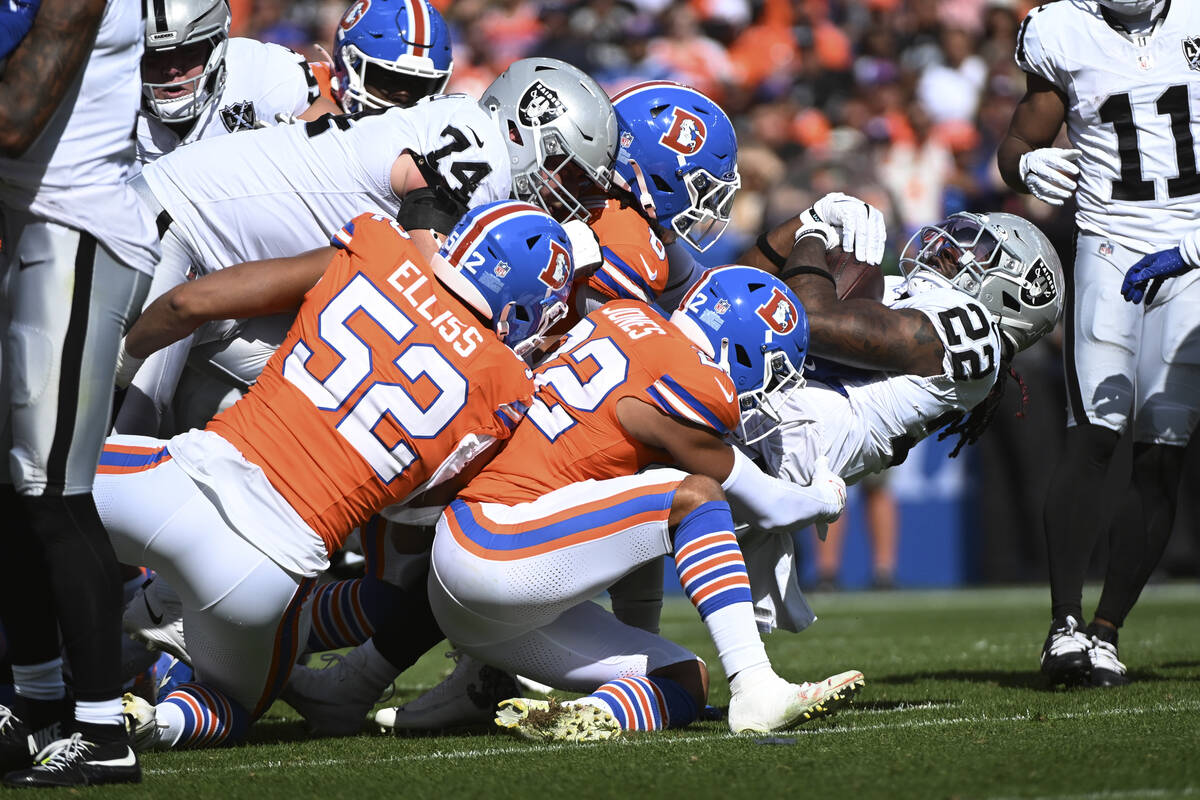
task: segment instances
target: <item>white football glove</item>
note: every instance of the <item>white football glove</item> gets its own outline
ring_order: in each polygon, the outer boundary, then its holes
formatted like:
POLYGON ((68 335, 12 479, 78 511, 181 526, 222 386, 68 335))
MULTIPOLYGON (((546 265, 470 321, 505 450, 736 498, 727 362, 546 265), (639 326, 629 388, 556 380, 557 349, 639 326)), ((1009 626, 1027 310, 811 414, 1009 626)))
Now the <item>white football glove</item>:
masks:
POLYGON ((597 236, 587 223, 580 220, 571 220, 562 225, 571 244, 575 274, 591 276, 601 264, 603 260, 600 247, 600 243, 597 236))
POLYGON ((878 266, 882 261, 886 239, 886 227, 882 212, 863 201, 842 193, 835 192, 826 195, 814 204, 810 211, 819 221, 834 227, 840 233, 842 249, 847 253, 853 252, 855 260, 878 266))
POLYGON ((818 523, 827 523, 835 521, 843 511, 846 503, 847 489, 844 480, 837 474, 830 469, 828 458, 824 456, 819 456, 814 463, 814 471, 809 486, 817 491, 825 506, 817 519, 818 523))
POLYGON ((114 379, 115 386, 119 389, 127 389, 144 360, 130 356, 126 349, 124 336, 120 343, 114 379))
POLYGON ((1074 162, 1083 155, 1079 149, 1041 148, 1025 153, 1019 160, 1019 175, 1026 186, 1035 197, 1051 205, 1059 206, 1075 192, 1080 169, 1074 162))

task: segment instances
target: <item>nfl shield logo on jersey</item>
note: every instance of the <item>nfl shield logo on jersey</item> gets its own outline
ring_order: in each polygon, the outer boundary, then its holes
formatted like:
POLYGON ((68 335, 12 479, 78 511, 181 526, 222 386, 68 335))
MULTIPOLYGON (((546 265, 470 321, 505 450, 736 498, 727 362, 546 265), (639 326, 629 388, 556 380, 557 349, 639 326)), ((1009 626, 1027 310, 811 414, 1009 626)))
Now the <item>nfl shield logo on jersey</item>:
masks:
POLYGON ((222 121, 229 132, 254 129, 256 122, 256 114, 252 101, 243 101, 228 105, 220 110, 222 121))
POLYGON ((526 90, 518 104, 518 118, 522 124, 530 126, 547 124, 563 114, 566 110, 556 93, 539 81, 533 84, 526 90))
POLYGON ((1200 36, 1191 36, 1183 39, 1182 44, 1184 55, 1189 67, 1194 70, 1200 71, 1200 36))

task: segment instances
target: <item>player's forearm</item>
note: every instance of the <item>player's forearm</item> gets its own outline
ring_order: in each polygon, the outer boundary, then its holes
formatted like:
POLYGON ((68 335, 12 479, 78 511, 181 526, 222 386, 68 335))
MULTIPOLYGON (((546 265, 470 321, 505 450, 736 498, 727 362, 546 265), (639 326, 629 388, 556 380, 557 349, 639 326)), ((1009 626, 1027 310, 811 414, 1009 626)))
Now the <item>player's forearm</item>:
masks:
POLYGON ((1029 143, 1014 135, 1010 132, 1000 144, 997 155, 997 164, 1003 180, 1011 189, 1020 193, 1028 194, 1029 190, 1020 174, 1020 161, 1022 156, 1036 148, 1029 143))
POLYGON ((831 486, 817 485, 803 486, 768 475, 741 451, 735 449, 734 467, 722 485, 736 519, 740 522, 749 522, 753 528, 766 531, 798 529, 817 522, 827 522, 837 518, 844 504, 844 483, 840 499, 831 486))
POLYGON ((797 215, 760 236, 753 245, 746 250, 736 263, 761 269, 771 274, 780 273, 782 263, 786 261, 787 255, 792 249, 795 235, 801 224, 801 217, 797 215))
POLYGON ((144 359, 163 348, 187 337, 208 319, 196 313, 194 307, 188 303, 186 296, 191 284, 183 284, 162 295, 143 311, 125 338, 124 346, 127 353, 137 359, 144 359))
POLYGON ((13 52, 0 79, 0 154, 11 159, 21 156, 38 138, 79 73, 91 50, 105 7, 105 0, 43 0, 31 30, 13 52))

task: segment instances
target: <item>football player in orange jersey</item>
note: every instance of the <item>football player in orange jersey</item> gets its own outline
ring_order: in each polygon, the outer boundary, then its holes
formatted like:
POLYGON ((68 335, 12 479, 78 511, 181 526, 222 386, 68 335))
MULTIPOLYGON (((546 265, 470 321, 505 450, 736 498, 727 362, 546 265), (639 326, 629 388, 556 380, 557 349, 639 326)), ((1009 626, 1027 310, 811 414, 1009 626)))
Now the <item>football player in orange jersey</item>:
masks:
POLYGON ((559 704, 516 698, 501 703, 495 722, 528 738, 565 741, 607 738, 622 731, 686 726, 707 699, 708 673, 699 657, 657 635, 625 624, 589 599, 645 564, 673 555, 685 591, 707 625, 731 686, 730 729, 736 732, 778 730, 831 712, 862 685, 862 674, 852 669, 818 683, 792 684, 774 674, 759 637, 746 568, 736 540, 727 492, 740 517, 779 531, 836 518, 844 502, 844 483, 827 473, 806 488, 768 477, 724 438, 740 428, 742 408, 762 408, 769 389, 779 398, 800 387, 808 327, 800 304, 780 281, 751 267, 724 267, 707 272, 669 321, 638 300, 611 301, 579 323, 535 376, 539 391, 509 445, 465 488, 438 521, 429 581, 430 603, 447 638, 475 658, 565 690, 592 693, 582 700, 559 704))
POLYGON ((127 352, 143 355, 185 336, 206 320, 278 312, 299 305, 296 322, 250 392, 206 427, 163 441, 141 437, 110 437, 98 471, 98 507, 119 556, 128 563, 147 564, 165 576, 181 597, 187 641, 176 643, 190 656, 197 682, 181 684, 155 706, 127 695, 127 712, 137 720, 136 737, 142 747, 198 746, 229 742, 269 706, 284 684, 308 628, 306 597, 349 531, 386 506, 405 503, 423 493, 452 490, 476 465, 472 462, 509 436, 531 399, 531 376, 520 357, 564 311, 573 270, 568 241, 559 224, 529 204, 502 200, 470 211, 432 259, 426 260, 401 226, 381 215, 360 215, 334 236, 333 246, 294 257, 240 265, 179 286, 150 306, 127 336, 127 352))

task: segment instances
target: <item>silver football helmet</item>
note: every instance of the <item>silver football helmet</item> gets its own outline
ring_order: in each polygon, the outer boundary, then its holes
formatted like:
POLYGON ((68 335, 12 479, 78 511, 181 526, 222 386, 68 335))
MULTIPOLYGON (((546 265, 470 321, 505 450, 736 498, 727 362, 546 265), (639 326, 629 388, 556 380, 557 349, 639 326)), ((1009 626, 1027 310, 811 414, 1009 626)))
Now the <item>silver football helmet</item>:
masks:
POLYGON ((144 0, 146 28, 145 53, 143 57, 143 104, 147 113, 167 123, 179 123, 194 120, 221 94, 225 80, 225 55, 232 15, 227 0, 144 0), (145 79, 148 73, 153 77, 162 71, 158 67, 173 57, 192 64, 204 63, 201 72, 196 76, 182 80, 155 82, 145 79), (161 90, 167 96, 159 98, 155 90, 161 90))
POLYGON ((548 58, 527 58, 515 62, 484 90, 480 104, 497 123, 508 146, 512 172, 513 193, 518 199, 537 204, 561 222, 574 218, 586 219, 588 213, 585 204, 590 195, 602 196, 609 190, 618 144, 617 118, 609 97, 593 79, 568 63, 548 58))
POLYGON ((979 300, 990 314, 1002 337, 1015 353, 1025 349, 1054 328, 1061 314, 1064 302, 1065 280, 1060 260, 1048 239, 1036 226, 1019 216, 1001 212, 985 214, 958 212, 938 224, 923 227, 908 241, 900 260, 901 272, 910 279, 924 271, 931 271, 949 280, 954 287, 979 300))
POLYGON ((1140 15, 1152 11, 1161 0, 1097 0, 1100 5, 1122 16, 1129 17, 1140 15))

